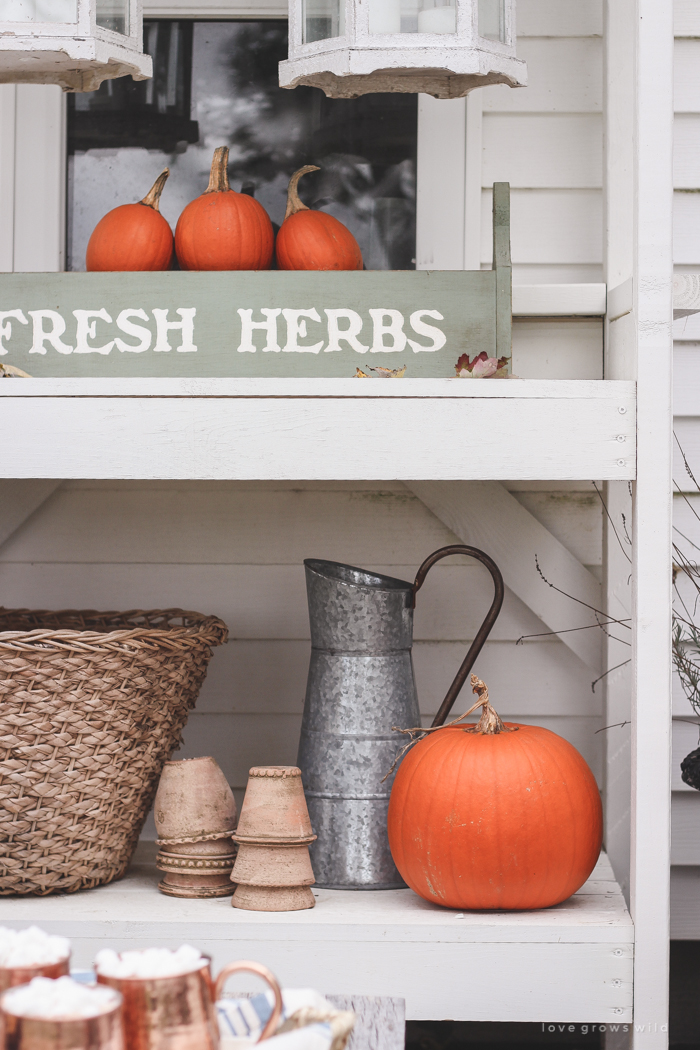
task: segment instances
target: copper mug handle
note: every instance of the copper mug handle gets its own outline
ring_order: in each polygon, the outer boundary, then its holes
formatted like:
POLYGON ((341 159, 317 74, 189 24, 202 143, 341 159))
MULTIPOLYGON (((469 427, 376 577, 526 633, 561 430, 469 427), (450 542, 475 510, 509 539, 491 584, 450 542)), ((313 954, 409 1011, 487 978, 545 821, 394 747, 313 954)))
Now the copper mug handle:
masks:
POLYGON ((443 725, 495 623, 501 609, 504 597, 504 583, 501 573, 496 564, 486 553, 475 547, 459 544, 442 547, 430 555, 419 568, 412 589, 414 609, 417 590, 421 587, 430 568, 438 561, 450 555, 463 554, 473 557, 485 565, 492 577, 495 591, 492 604, 473 642, 432 723, 432 728, 443 725))
POLYGON ((258 1042, 268 1039, 275 1032, 282 1014, 283 1006, 282 993, 278 982, 273 973, 263 965, 252 961, 242 960, 225 965, 215 980, 213 987, 213 997, 215 1002, 219 999, 225 983, 229 976, 238 972, 247 972, 255 974, 261 978, 269 985, 273 992, 275 1000, 271 1015, 264 1027, 260 1036, 258 1042))

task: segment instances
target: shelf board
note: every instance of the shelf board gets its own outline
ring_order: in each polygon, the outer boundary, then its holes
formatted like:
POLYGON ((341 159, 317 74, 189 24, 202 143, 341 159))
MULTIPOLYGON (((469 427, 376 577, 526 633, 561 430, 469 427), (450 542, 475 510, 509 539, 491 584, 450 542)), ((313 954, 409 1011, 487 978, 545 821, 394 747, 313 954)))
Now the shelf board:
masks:
POLYGON ((607 289, 605 283, 579 283, 569 284, 512 285, 512 312, 514 317, 553 317, 604 316, 607 308, 607 289))
POLYGON ((140 379, 24 379, 1 383, 0 441, 4 450, 0 476, 18 478, 327 479, 542 480, 635 478, 635 384, 624 381, 403 379, 399 382, 345 379, 140 379), (42 398, 40 412, 34 399, 42 398))
POLYGON ((631 1019, 633 924, 604 853, 587 883, 571 899, 551 909, 517 913, 460 913, 425 902, 408 890, 354 892, 317 889, 315 909, 289 913, 244 912, 231 907, 229 898, 199 901, 170 898, 159 893, 151 843, 142 843, 128 876, 119 883, 66 896, 0 899, 0 923, 17 928, 33 923, 72 939, 74 967, 90 967, 96 951, 107 946, 120 950, 188 942, 212 955, 215 970, 233 958, 251 958, 267 964, 287 986, 312 986, 325 993, 406 997, 407 1017, 425 1019, 625 1023, 631 1019))

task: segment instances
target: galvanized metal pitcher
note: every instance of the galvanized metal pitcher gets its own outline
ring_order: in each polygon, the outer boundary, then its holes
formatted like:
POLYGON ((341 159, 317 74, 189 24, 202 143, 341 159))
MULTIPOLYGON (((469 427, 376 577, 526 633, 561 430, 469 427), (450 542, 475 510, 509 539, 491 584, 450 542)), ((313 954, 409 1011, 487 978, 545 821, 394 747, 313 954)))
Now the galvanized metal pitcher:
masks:
POLYGON ((415 597, 431 566, 450 554, 469 554, 487 566, 496 587, 493 603, 432 725, 444 722, 500 612, 504 591, 501 573, 488 554, 467 545, 453 545, 434 552, 419 569, 414 584, 338 563, 311 559, 305 561, 312 647, 298 758, 313 829, 318 838, 311 848, 312 866, 319 886, 348 889, 385 889, 405 886, 392 860, 387 837, 387 811, 393 776, 382 782, 403 743, 391 726, 410 728, 421 724, 411 654, 415 597))

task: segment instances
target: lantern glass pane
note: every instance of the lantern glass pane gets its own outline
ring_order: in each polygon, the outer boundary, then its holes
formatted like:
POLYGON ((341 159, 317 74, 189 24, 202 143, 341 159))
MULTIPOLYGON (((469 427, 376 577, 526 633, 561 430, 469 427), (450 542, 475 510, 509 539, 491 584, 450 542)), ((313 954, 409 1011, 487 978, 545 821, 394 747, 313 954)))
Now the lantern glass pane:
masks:
POLYGON ((96 19, 97 25, 123 35, 129 35, 129 0, 97 0, 96 11, 96 19))
POLYGON ((505 0, 479 0, 478 13, 478 30, 480 37, 505 42, 505 0))
POLYGON ((456 29, 456 15, 455 0, 370 0, 369 15, 369 30, 371 34, 422 33, 454 33, 456 29))
POLYGON ((0 21, 63 23, 77 23, 77 0, 0 0, 0 21))
POLYGON ((344 20, 344 0, 303 0, 303 42, 308 43, 319 40, 343 36, 345 31, 344 20))

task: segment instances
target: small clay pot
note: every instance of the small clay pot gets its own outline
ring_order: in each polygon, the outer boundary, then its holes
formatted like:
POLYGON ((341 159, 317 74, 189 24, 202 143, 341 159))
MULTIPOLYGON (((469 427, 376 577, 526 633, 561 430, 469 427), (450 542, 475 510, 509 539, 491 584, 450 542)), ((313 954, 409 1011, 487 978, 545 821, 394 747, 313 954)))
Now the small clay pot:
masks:
POLYGON ((237 885, 231 904, 238 909, 255 911, 270 912, 295 911, 309 909, 315 907, 315 899, 311 890, 308 886, 293 887, 277 887, 245 885, 237 885))
POLYGON ((308 844, 290 845, 278 845, 240 844, 231 879, 236 884, 278 887, 299 887, 312 885, 315 881, 309 855, 308 844))
POLYGON ((294 766, 262 766, 251 768, 235 838, 238 843, 309 843, 315 840, 311 826, 299 768, 294 766))
POLYGON ((210 756, 166 762, 161 776, 154 807, 155 822, 160 845, 190 842, 196 842, 230 836, 236 825, 236 806, 232 791, 216 761, 210 756))
POLYGON ((156 858, 156 867, 167 875, 159 885, 161 892, 171 896, 200 898, 228 896, 232 894, 231 876, 237 848, 230 837, 193 843, 168 844, 162 847, 156 858))
POLYGON ((163 894, 180 898, 193 898, 197 899, 216 898, 230 896, 236 887, 231 881, 230 872, 212 874, 196 872, 190 873, 180 873, 167 871, 164 879, 158 884, 158 888, 163 894))

